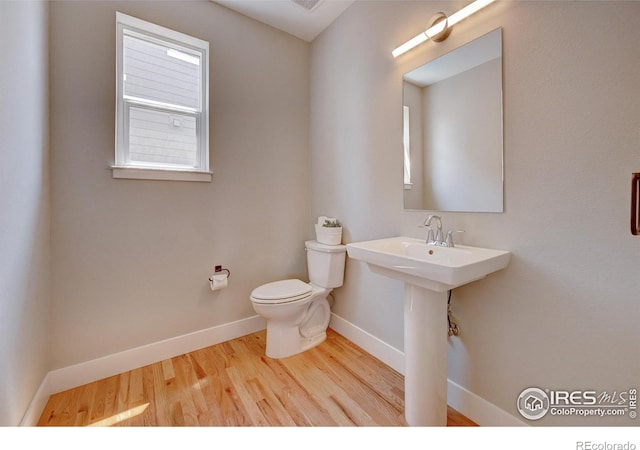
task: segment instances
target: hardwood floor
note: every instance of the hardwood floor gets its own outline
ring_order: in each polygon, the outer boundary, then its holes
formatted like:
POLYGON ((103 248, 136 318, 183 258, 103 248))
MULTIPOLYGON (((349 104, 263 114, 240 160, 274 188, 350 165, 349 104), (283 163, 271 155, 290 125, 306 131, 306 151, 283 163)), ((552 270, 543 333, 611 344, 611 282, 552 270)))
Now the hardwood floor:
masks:
MULTIPOLYGON (((263 331, 189 353, 56 394, 51 396, 38 422, 40 426, 407 426, 403 414, 404 396, 402 375, 387 366, 329 328, 325 343, 304 353, 280 360, 268 359, 264 354, 266 335, 263 331)), ((472 426, 477 425, 449 407, 447 426, 472 426)))

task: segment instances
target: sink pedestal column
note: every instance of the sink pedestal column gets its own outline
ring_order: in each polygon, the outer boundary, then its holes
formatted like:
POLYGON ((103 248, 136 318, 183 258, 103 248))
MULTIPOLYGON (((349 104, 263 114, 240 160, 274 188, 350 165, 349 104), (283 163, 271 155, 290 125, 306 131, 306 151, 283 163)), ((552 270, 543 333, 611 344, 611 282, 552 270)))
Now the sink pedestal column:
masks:
POLYGON ((447 292, 437 292, 407 283, 404 284, 404 342, 405 364, 405 417, 409 426, 446 426, 447 418, 447 338, 448 334, 447 317, 447 292))

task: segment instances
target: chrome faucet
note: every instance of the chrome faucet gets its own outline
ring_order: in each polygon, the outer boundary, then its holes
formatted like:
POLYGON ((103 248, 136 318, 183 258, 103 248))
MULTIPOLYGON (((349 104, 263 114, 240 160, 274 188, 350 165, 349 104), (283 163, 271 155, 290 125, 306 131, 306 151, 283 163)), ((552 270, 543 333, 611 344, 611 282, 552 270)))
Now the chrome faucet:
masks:
POLYGON ((431 215, 424 221, 424 227, 428 227, 428 233, 426 243, 429 244, 446 247, 454 247, 453 237, 453 233, 460 232, 464 232, 464 230, 449 230, 446 234, 446 239, 443 232, 442 225, 442 220, 440 216, 436 215, 431 215), (431 222, 435 220, 436 222, 437 220, 435 233, 431 227, 431 222))
POLYGON ((431 215, 424 221, 424 226, 429 229, 428 234, 426 241, 427 244, 442 245, 443 241, 442 222, 441 217, 436 215, 431 215), (432 231, 431 224, 432 220, 437 220, 437 227, 435 233, 432 231))

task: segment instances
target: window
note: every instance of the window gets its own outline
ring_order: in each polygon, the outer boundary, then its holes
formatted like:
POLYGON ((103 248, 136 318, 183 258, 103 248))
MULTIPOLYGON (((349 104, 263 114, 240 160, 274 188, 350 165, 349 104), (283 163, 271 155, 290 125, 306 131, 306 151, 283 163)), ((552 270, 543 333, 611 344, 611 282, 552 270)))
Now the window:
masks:
POLYGON ((208 42, 134 18, 118 12, 116 16, 117 40, 117 67, 116 144, 115 163, 113 168, 113 178, 125 178, 200 181, 210 181, 208 140, 208 42))
POLYGON ((404 166, 404 189, 408 190, 412 188, 411 175, 411 156, 410 133, 410 112, 409 107, 405 105, 403 108, 403 132, 404 166))

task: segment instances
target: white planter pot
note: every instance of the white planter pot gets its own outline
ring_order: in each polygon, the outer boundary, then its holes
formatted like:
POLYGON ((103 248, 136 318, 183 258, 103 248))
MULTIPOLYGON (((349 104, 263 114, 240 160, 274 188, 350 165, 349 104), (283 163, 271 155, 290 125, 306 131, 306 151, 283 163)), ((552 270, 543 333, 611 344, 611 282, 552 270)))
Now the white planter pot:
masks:
POLYGON ((317 241, 324 244, 331 245, 340 245, 342 238, 342 227, 326 227, 320 226, 316 224, 315 227, 317 241))

